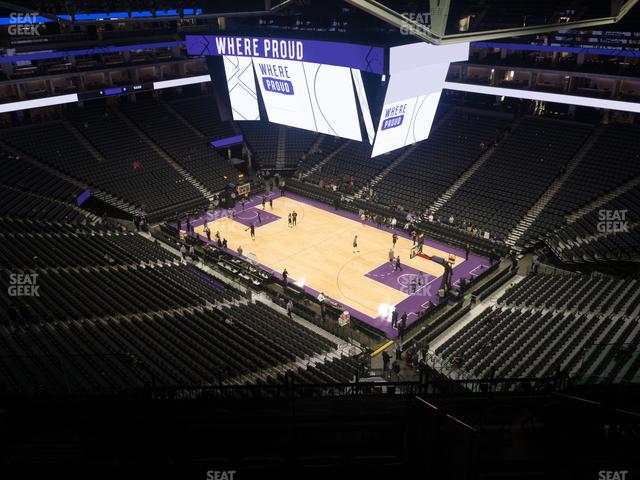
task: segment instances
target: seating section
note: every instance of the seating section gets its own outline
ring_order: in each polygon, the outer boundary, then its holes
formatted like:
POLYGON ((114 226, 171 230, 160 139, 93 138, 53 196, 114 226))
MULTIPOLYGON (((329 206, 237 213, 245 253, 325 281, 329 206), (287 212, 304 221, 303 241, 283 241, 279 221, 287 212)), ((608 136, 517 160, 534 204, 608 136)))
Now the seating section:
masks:
POLYGON ((318 133, 296 128, 284 127, 284 142, 285 168, 297 168, 301 160, 309 151, 318 138, 318 133))
POLYGON ((508 124, 508 119, 476 114, 461 111, 453 114, 442 122, 436 125, 429 139, 421 143, 403 160, 398 164, 376 185, 375 189, 379 201, 387 205, 416 205, 415 210, 423 210, 431 205, 460 177, 483 152, 482 144, 488 147, 498 139, 508 124))
POLYGON ((61 122, 57 122, 35 125, 30 127, 5 130, 0 137, 12 146, 78 180, 108 192, 121 199, 141 207, 148 213, 185 204, 193 206, 206 203, 203 196, 170 166, 148 153, 141 140, 113 115, 104 116, 104 113, 87 112, 87 129, 83 125, 79 131, 92 143, 103 156, 95 156, 74 134, 72 127, 61 122), (142 164, 141 169, 135 169, 133 165, 135 160, 140 160, 142 164))
POLYGON ((399 155, 397 151, 371 158, 371 147, 364 142, 348 141, 344 146, 337 148, 327 161, 319 169, 307 176, 306 180, 312 183, 319 184, 321 180, 327 187, 334 183, 340 191, 351 193, 356 192, 367 184, 399 155), (351 186, 351 176, 354 181, 351 186))
POLYGON ((318 134, 314 132, 261 121, 246 121, 239 124, 244 135, 245 141, 251 150, 258 166, 263 169, 297 169, 311 148, 318 139, 318 134))
POLYGON ((637 139, 640 134, 640 125, 611 124, 600 127, 602 131, 593 145, 535 222, 530 228, 527 239, 531 242, 538 239, 551 230, 562 227, 566 224, 565 216, 570 213, 586 205, 636 177, 640 176, 640 146, 637 139))
POLYGON ((632 261, 640 257, 640 234, 638 212, 640 212, 640 187, 635 187, 555 232, 545 237, 545 242, 562 261, 569 263, 577 263, 603 261, 632 261))
POLYGON ((30 163, 24 159, 0 150, 0 164, 3 174, 0 180, 0 216, 19 218, 25 217, 36 219, 72 222, 88 220, 88 214, 75 207, 75 199, 83 190, 66 181, 30 163))
POLYGON ((0 392, 93 394, 136 389, 146 385, 169 386, 196 386, 223 383, 267 383, 291 370, 305 382, 352 381, 351 364, 336 352, 337 345, 266 305, 246 303, 238 292, 193 265, 185 265, 177 256, 143 237, 104 225, 96 227, 21 219, 0 218, 0 271, 0 289, 9 292, 16 279, 28 275, 36 289, 28 294, 0 297, 0 347, 4 353, 0 358, 0 392))
POLYGON ((31 323, 12 330, 0 325, 0 341, 10 356, 1 357, 0 380, 4 388, 12 391, 33 392, 41 389, 53 393, 72 391, 76 393, 107 393, 137 388, 142 385, 179 386, 215 384, 295 360, 334 347, 328 342, 265 306, 251 305, 243 307, 176 312, 160 312, 116 318, 93 318, 63 322, 31 323))
POLYGON ((54 228, 48 223, 32 232, 0 232, 0 268, 14 268, 23 269, 43 267, 103 267, 127 265, 138 265, 142 262, 151 263, 178 260, 175 256, 159 246, 144 239, 137 234, 115 231, 106 231, 83 226, 61 226, 54 228))
POLYGON ((575 381, 597 383, 631 381, 640 373, 640 359, 637 349, 640 344, 640 292, 637 279, 620 278, 601 275, 580 275, 574 274, 558 275, 537 274, 530 275, 502 296, 495 307, 490 307, 473 319, 436 349, 436 354, 445 359, 453 360, 472 377, 519 378, 552 376, 557 370, 568 373, 575 381))
POLYGON ((228 138, 236 135, 235 130, 230 122, 221 120, 218 114, 218 109, 214 97, 210 95, 182 98, 170 103, 171 107, 177 111, 181 116, 206 136, 208 141, 211 141, 222 138, 228 138))
MULTIPOLYGON (((300 367, 296 370, 291 372, 293 381, 298 384, 309 384, 340 383, 350 383, 354 380, 355 374, 361 368, 358 360, 352 357, 342 357, 338 358, 334 358, 324 363, 319 363, 315 365, 308 365, 306 368, 300 367)), ((282 384, 285 380, 285 374, 279 373, 276 375, 269 375, 266 379, 258 382, 262 384, 282 384)))
POLYGON ((505 239, 518 223, 564 169, 586 139, 591 130, 589 125, 530 117, 526 117, 518 127, 501 143, 487 160, 462 186, 438 212, 445 218, 452 216, 458 224, 464 223, 478 226, 501 239, 505 239))
POLYGON ((225 159, 209 146, 209 140, 199 136, 179 120, 171 111, 164 107, 162 103, 155 101, 144 101, 124 108, 125 113, 129 116, 140 129, 212 193, 224 190, 228 179, 237 178, 238 171, 225 159))
POLYGON ((240 123, 240 127, 244 135, 245 142, 251 150, 259 166, 264 169, 272 169, 276 167, 278 151, 278 147, 279 129, 283 127, 276 124, 258 121, 247 121, 240 123))

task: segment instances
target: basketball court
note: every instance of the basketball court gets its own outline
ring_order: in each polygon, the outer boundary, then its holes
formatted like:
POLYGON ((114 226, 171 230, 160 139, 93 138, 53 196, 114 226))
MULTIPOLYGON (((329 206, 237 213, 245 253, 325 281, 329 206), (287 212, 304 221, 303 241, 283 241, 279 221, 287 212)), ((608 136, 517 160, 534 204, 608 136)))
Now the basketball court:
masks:
MULTIPOLYGON (((416 319, 420 310, 438 302, 437 293, 445 267, 421 257, 410 258, 413 241, 406 232, 396 230, 398 237, 394 252, 400 257, 402 270, 395 270, 389 259, 393 231, 367 222, 363 223, 357 216, 292 194, 285 196, 274 195, 272 209, 267 201, 263 210, 260 197, 254 197, 243 206, 239 202, 234 209, 236 218, 230 219, 226 210, 211 212, 206 216, 213 240, 217 231, 227 240, 229 251, 235 255, 242 246, 243 256, 254 258, 261 267, 279 276, 287 268, 289 281, 297 284, 313 295, 323 294, 349 311, 351 315, 383 331, 390 338, 397 336, 397 331, 391 328, 389 315, 392 308, 396 308, 401 316, 406 310, 409 325, 416 319), (288 214, 297 211, 297 225, 289 227, 288 214), (255 240, 251 239, 249 225, 255 224, 255 240), (354 254, 353 241, 357 234, 358 246, 354 254)), ((450 260, 453 270, 452 283, 456 284, 461 277, 479 276, 490 264, 488 260, 471 254, 467 261, 463 251, 427 240, 422 251, 426 254, 450 260)), ((205 242, 204 225, 205 217, 194 221, 195 231, 205 242)))

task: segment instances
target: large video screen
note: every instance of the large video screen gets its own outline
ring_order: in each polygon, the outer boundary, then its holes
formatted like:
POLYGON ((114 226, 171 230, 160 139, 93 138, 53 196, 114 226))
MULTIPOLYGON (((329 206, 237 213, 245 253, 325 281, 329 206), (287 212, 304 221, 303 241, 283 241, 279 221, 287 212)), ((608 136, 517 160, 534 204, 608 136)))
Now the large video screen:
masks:
POLYGON ((228 90, 231 104, 233 120, 260 120, 259 108, 252 63, 251 58, 232 56, 224 56, 223 60, 228 90))
POLYGON ((375 129, 372 118, 371 111, 367 97, 367 94, 363 80, 361 71, 352 68, 351 71, 357 96, 359 103, 368 139, 370 145, 373 145, 375 134, 375 129))
POLYGON ((468 54, 468 44, 458 44, 436 47, 425 44, 410 44, 390 49, 390 75, 372 153, 372 157, 427 139, 433 124, 450 61, 465 60, 468 54), (420 58, 420 62, 416 62, 416 58, 420 58))
POLYGON ((269 122, 277 123, 350 139, 361 141, 362 137, 350 69, 346 67, 296 61, 253 58, 253 64, 269 122))
POLYGON ((425 67, 397 73, 391 76, 387 89, 383 108, 378 125, 372 156, 376 156, 427 139, 429 135, 441 95, 442 86, 449 64, 437 64, 425 67))

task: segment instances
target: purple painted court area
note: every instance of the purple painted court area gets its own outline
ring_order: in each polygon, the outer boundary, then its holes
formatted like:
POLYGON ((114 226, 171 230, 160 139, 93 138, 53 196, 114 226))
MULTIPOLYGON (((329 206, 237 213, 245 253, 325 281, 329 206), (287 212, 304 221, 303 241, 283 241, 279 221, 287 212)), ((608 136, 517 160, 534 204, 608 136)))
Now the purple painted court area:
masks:
POLYGON ((248 226, 252 223, 257 227, 263 226, 279 219, 280 217, 266 210, 262 210, 261 208, 253 207, 243 209, 239 205, 235 208, 236 214, 233 220, 246 226, 248 226), (258 221, 258 216, 260 217, 260 221, 258 221))
POLYGON ((416 290, 420 288, 421 291, 429 288, 429 283, 434 277, 426 273, 406 265, 401 265, 402 270, 394 270, 394 265, 390 262, 386 262, 373 270, 365 274, 365 276, 378 282, 407 294, 413 292, 412 283, 415 278, 416 290), (421 281, 423 285, 419 286, 418 281, 420 273, 422 276, 421 281))
MULTIPOLYGON (((367 277, 406 293, 409 297, 394 306, 401 316, 404 311, 408 314, 407 327, 415 322, 421 309, 428 308, 430 302, 435 305, 439 302, 437 293, 442 276, 434 277, 424 273, 426 284, 413 293, 411 289, 411 274, 416 275, 418 270, 406 265, 402 265, 403 271, 395 272, 388 262, 365 274, 367 277)), ((235 220, 247 226, 253 221, 258 228, 261 224, 257 224, 257 209, 261 214, 263 226, 280 218, 269 212, 268 202, 265 210, 261 208, 262 196, 255 196, 246 202, 244 209, 240 203, 233 208, 237 215, 235 220)), ((479 277, 490 265, 489 260, 471 253, 467 260, 453 268, 452 285, 458 286, 461 278, 479 277)), ((343 304, 345 309, 349 310, 352 316, 383 332, 388 338, 393 339, 398 336, 397 330, 391 327, 390 318, 380 316, 373 318, 348 305, 330 299, 336 303, 343 304)), ((328 205, 287 192, 288 197, 314 207, 361 223, 360 218, 355 214, 341 210, 337 211, 328 205)), ((465 258, 465 251, 430 239, 425 239, 425 245, 465 258)), ((366 221, 367 225, 411 240, 410 233, 400 229, 392 230, 387 227, 378 227, 372 222, 366 221)), ((281 274, 260 263, 261 268, 281 279, 281 274)), ((321 293, 305 285, 303 290, 315 297, 321 293)), ((191 221, 194 227, 204 224, 205 217, 191 221)), ((274 200, 281 195, 274 193, 270 195, 274 200)), ((227 249, 228 253, 237 256, 237 252, 227 249)), ((429 261, 424 258, 425 270, 429 261)), ((205 237, 199 236, 203 241, 208 243, 205 237)), ((290 282, 297 280, 290 277, 290 282)))

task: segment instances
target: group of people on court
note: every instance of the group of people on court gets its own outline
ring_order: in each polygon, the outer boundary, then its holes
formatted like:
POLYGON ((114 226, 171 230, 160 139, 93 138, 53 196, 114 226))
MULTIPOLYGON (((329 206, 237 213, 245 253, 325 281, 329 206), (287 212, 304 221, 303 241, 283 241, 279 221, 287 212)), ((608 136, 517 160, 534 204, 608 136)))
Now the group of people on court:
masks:
POLYGON ((262 198, 262 207, 265 211, 267 200, 269 204, 271 210, 273 210, 273 199, 271 196, 263 195, 262 198))
POLYGON ((297 219, 298 215, 296 211, 294 210, 288 214, 288 226, 291 228, 295 227, 297 224, 297 219))
POLYGON ((400 317, 400 321, 398 321, 398 312, 395 308, 391 314, 391 327, 398 330, 399 334, 399 338, 402 338, 406 329, 408 317, 406 310, 400 317))

